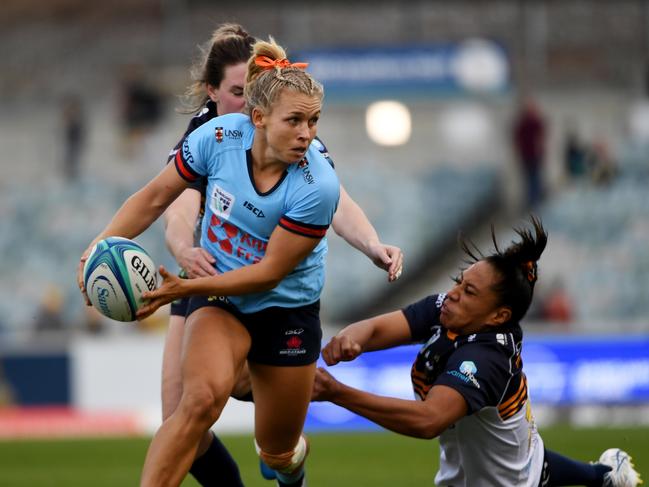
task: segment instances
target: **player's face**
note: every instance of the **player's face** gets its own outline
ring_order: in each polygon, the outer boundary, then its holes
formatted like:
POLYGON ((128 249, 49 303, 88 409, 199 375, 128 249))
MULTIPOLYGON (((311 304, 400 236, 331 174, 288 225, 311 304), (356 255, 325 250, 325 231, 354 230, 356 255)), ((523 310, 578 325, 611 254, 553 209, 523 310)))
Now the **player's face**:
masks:
POLYGON ((321 102, 320 98, 285 89, 274 103, 270 112, 265 114, 263 118, 263 124, 266 134, 266 142, 271 150, 274 157, 279 160, 286 163, 295 163, 301 161, 317 132, 317 126, 321 109, 321 102))
POLYGON ((465 334, 479 331, 487 324, 491 324, 496 313, 500 309, 493 286, 499 282, 500 277, 490 264, 485 261, 479 261, 461 273, 456 279, 456 283, 448 292, 441 310, 440 321, 447 329, 459 334, 465 334))
POLYGON ((224 70, 224 76, 218 88, 208 84, 208 92, 210 99, 217 104, 217 111, 219 115, 242 112, 245 104, 245 100, 243 94, 246 71, 246 63, 240 63, 232 65, 226 66, 224 70))

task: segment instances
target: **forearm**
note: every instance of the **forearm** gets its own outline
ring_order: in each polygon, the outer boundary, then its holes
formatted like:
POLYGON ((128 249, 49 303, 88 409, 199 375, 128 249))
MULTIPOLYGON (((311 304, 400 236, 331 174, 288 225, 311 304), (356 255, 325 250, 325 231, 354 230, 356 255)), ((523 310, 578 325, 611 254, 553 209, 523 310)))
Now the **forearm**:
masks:
POLYGON ((377 232, 359 205, 341 188, 341 195, 338 209, 334 216, 332 224, 335 232, 342 238, 355 248, 367 255, 373 245, 380 241, 377 232))
POLYGON ((100 240, 109 236, 121 236, 127 238, 133 238, 139 235, 147 229, 163 212, 166 207, 162 201, 157 204, 149 200, 146 189, 146 187, 128 198, 120 208, 108 224, 97 237, 95 241, 100 240))
POLYGON ((196 295, 207 296, 234 296, 267 291, 276 287, 284 276, 278 275, 262 262, 258 263, 213 276, 190 279, 185 282, 183 295, 188 296, 196 295))
POLYGON ((333 403, 345 408, 385 428, 400 434, 417 438, 434 438, 441 433, 424 402, 379 396, 350 387, 341 383, 337 383, 336 389, 328 399, 333 403))
POLYGON ((166 246, 177 262, 184 251, 194 246, 194 229, 184 216, 176 214, 175 212, 165 212, 165 238, 166 246))

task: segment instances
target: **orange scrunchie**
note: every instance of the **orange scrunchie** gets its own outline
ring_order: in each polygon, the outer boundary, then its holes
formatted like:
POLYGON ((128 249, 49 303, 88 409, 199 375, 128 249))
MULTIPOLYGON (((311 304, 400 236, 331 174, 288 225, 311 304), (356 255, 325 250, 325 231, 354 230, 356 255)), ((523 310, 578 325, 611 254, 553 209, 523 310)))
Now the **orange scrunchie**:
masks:
POLYGON ((292 67, 305 70, 309 63, 292 63, 286 58, 280 60, 272 59, 266 56, 260 55, 255 58, 255 64, 260 67, 266 70, 276 68, 285 68, 292 67))
POLYGON ((536 269, 535 262, 533 261, 529 261, 525 263, 524 262, 523 266, 526 272, 526 276, 527 280, 531 283, 535 282, 537 277, 536 273, 536 269))

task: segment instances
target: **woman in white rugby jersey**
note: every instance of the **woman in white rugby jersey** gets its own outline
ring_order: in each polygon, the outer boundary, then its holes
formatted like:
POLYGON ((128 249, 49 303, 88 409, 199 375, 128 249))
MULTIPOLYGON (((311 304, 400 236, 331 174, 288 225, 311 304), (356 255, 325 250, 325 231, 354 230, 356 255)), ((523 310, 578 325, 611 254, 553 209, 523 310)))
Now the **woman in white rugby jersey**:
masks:
MULTIPOLYGON (((185 134, 171 151, 168 162, 172 161, 188 135, 200 126, 219 115, 243 111, 245 103, 243 94, 247 63, 256 40, 238 24, 222 24, 213 34, 208 46, 202 50, 202 56, 192 70, 194 81, 188 91, 189 111, 197 114, 191 119, 185 134)), ((182 269, 182 275, 191 278, 215 275, 214 257, 195 240, 195 229, 200 229, 199 213, 205 196, 206 180, 201 178, 181 194, 165 212, 167 246, 182 269)), ((339 204, 332 223, 335 232, 388 273, 388 281, 393 282, 400 274, 404 258, 400 248, 382 243, 363 211, 341 186, 339 204)), ((162 415, 164 421, 174 412, 182 396, 181 355, 188 298, 181 298, 171 304, 169 327, 164 348, 162 378, 162 415)), ((197 453, 197 458, 190 471, 202 486, 223 485, 233 487, 242 485, 236 464, 218 438, 207 432, 201 440, 197 453)), ((235 398, 250 399, 250 381, 246 366, 233 392, 235 398)))
POLYGON ((521 356, 523 334, 520 324, 530 305, 537 276, 537 263, 547 243, 547 235, 540 222, 532 216, 533 229, 516 229, 521 239, 501 252, 491 231, 496 251, 487 256, 465 242, 461 245, 473 264, 461 272, 454 285, 447 293, 432 295, 402 309, 352 324, 344 329, 325 346, 321 354, 328 365, 355 359, 363 352, 388 348, 415 342, 424 342, 412 366, 411 377, 416 401, 379 396, 343 385, 321 368, 317 373, 313 399, 331 401, 400 434, 420 438, 440 438, 440 467, 435 479, 436 485, 476 487, 487 486, 560 486, 575 485, 617 487, 633 487, 640 482, 627 454, 619 449, 607 450, 595 464, 574 461, 546 449, 534 423, 521 356))

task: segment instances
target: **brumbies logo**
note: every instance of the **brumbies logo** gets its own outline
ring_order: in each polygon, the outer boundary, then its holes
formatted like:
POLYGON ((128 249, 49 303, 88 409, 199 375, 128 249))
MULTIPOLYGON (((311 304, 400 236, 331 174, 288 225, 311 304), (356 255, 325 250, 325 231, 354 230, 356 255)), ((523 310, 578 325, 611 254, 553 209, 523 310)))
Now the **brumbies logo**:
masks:
POLYGON ((215 130, 215 136, 217 143, 221 143, 223 140, 224 133, 223 131, 223 127, 216 127, 215 130))

